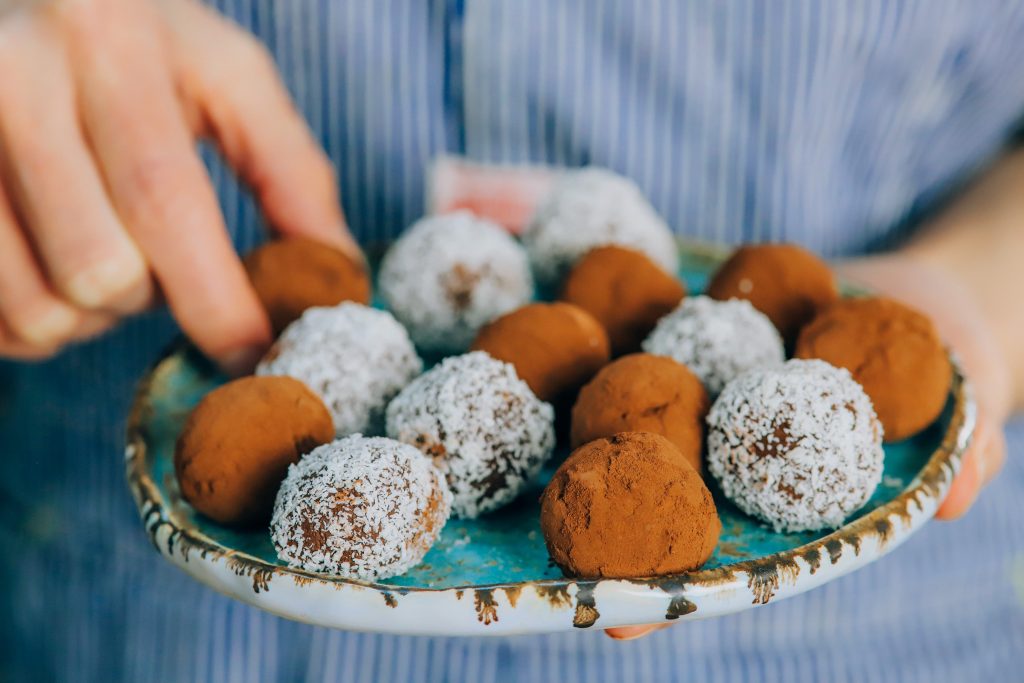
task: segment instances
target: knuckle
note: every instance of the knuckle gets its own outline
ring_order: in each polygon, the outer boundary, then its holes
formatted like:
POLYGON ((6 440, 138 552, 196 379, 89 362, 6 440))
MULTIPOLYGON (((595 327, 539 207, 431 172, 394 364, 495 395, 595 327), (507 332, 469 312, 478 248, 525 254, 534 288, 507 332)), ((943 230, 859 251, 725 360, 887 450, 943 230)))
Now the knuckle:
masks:
POLYGON ((262 72, 276 72, 277 66, 272 54, 265 44, 250 34, 240 29, 235 29, 236 37, 232 51, 235 58, 244 66, 250 69, 254 68, 262 72))
POLYGON ((276 63, 271 53, 265 45, 251 34, 225 21, 226 30, 222 42, 218 47, 217 59, 203 64, 202 71, 206 73, 206 78, 218 87, 231 87, 245 83, 248 79, 239 76, 245 74, 261 77, 276 73, 276 63))
POLYGON ((141 217, 151 217, 166 218, 173 215, 190 200, 186 193, 191 162, 180 154, 150 154, 142 154, 129 164, 127 172, 128 196, 132 197, 136 211, 147 215, 132 217, 137 220, 141 217))
POLYGON ((101 37, 105 27, 111 24, 111 15, 113 3, 108 0, 61 0, 46 4, 46 10, 53 19, 61 26, 68 30, 71 37, 84 40, 101 37))

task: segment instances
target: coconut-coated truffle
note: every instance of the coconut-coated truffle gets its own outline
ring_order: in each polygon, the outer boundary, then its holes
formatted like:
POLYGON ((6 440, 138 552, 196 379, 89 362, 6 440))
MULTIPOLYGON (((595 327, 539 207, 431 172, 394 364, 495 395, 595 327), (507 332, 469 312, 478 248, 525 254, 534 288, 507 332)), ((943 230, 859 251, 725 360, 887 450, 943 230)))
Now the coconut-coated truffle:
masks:
POLYGON ((931 319, 907 306, 888 298, 852 298, 838 302, 818 315, 801 333, 794 354, 800 358, 818 358, 848 370, 869 396, 884 428, 886 441, 896 441, 912 436, 932 423, 941 413, 946 403, 952 379, 952 369, 943 345, 931 319))
POLYGON ((698 473, 665 437, 647 432, 627 432, 589 442, 574 451, 558 470, 541 497, 541 527, 551 558, 567 576, 586 578, 626 578, 651 576, 695 570, 708 560, 717 544, 722 527, 712 496, 698 473))
POLYGON ((406 331, 389 313, 358 304, 346 302, 334 307, 321 307, 309 309, 283 332, 256 369, 258 375, 286 375, 301 380, 321 398, 331 413, 337 436, 356 433, 381 434, 384 426, 384 412, 389 401, 411 380, 421 372, 422 364, 406 331))
POLYGON ((474 518, 510 502, 538 472, 550 456, 555 443, 553 407, 536 397, 510 364, 499 361, 482 352, 472 352, 461 356, 449 357, 411 383, 389 405, 387 413, 387 433, 391 437, 413 445, 432 458, 445 475, 453 496, 453 514, 463 518, 474 518))
POLYGON ((585 443, 601 437, 609 437, 620 432, 639 431, 656 433, 668 438, 695 469, 701 471, 704 421, 710 406, 707 393, 699 379, 684 365, 670 358, 641 353, 624 356, 603 368, 580 392, 572 412, 571 447, 576 448, 585 443))
POLYGON ((606 246, 593 249, 577 262, 566 278, 560 299, 576 305, 591 313, 605 328, 610 340, 613 354, 617 356, 639 350, 641 343, 654 327, 658 320, 675 309, 686 293, 683 283, 641 252, 618 246, 606 246))
POLYGON ((174 457, 175 470, 182 496, 199 512, 222 524, 241 527, 264 524, 270 517, 275 495, 289 465, 297 461, 301 455, 332 439, 334 432, 331 416, 321 400, 299 381, 288 377, 245 377, 225 384, 206 394, 189 415, 177 441, 174 457))
POLYGON ((707 466, 725 494, 742 510, 772 525, 778 532, 794 532, 836 527, 868 501, 880 481, 883 470, 882 429, 867 395, 847 371, 818 360, 793 360, 781 366, 750 371, 727 385, 709 412, 707 466))
POLYGON ((785 359, 785 350, 778 332, 768 319, 743 300, 716 301, 705 296, 687 297, 675 311, 662 318, 641 347, 649 354, 668 356, 685 365, 700 378, 709 394, 714 397, 734 378, 750 369, 782 363, 785 359))
POLYGON ((496 359, 512 364, 518 375, 541 400, 559 404, 565 400, 573 400, 580 387, 610 360, 609 341, 604 328, 588 313, 579 307, 565 303, 533 303, 506 314, 482 328, 472 347, 475 351, 484 351, 496 359))
POLYGON ((427 217, 415 224, 393 244, 383 259, 378 279, 380 292, 388 307, 406 327, 419 349, 437 352, 460 352, 467 348, 481 327, 495 318, 528 302, 532 297, 533 283, 526 254, 520 244, 498 225, 464 212, 427 217))
POLYGON ((572 266, 592 248, 612 244, 634 248, 644 253, 668 272, 676 273, 678 262, 677 245, 669 227, 657 213, 633 181, 603 168, 589 167, 566 173, 556 181, 550 193, 540 203, 524 232, 523 238, 538 280, 548 286, 557 286, 572 266))
POLYGON ((420 562, 440 534, 449 516, 451 495, 444 483, 443 475, 416 448, 385 438, 353 435, 319 447, 291 466, 276 498, 270 530, 279 558, 291 566, 314 572, 323 572, 351 579, 376 580, 402 574, 420 562))
POLYGON ((788 345, 793 345, 801 327, 811 320, 815 314, 838 298, 838 290, 834 276, 827 264, 810 252, 794 244, 760 244, 744 246, 736 250, 714 275, 707 286, 706 295, 718 300, 737 298, 747 300, 772 321, 788 345))
POLYGON ((317 306, 332 306, 345 301, 369 304, 371 292, 370 280, 364 265, 356 261, 337 248, 309 238, 296 236, 277 239, 267 243, 250 252, 244 259, 244 265, 254 289, 267 312, 276 335, 300 316, 306 309, 317 306))

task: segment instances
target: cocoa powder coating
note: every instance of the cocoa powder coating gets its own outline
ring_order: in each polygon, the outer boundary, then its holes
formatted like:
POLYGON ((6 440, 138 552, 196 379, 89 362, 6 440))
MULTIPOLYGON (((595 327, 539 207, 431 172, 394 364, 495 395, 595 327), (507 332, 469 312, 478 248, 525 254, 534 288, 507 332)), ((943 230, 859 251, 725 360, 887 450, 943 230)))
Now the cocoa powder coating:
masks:
POLYGON ((846 299, 836 303, 817 316, 800 334, 795 351, 796 358, 817 358, 847 369, 868 395, 883 426, 885 441, 892 442, 909 437, 925 428, 937 418, 945 405, 952 380, 952 369, 938 333, 929 318, 907 306, 887 298, 872 297, 846 299))
POLYGON ((670 440, 694 468, 701 472, 704 422, 710 406, 708 395, 700 380, 685 365, 667 357, 644 354, 632 354, 623 357, 604 367, 580 392, 572 412, 571 446, 575 448, 589 441, 627 431, 644 431, 658 434, 670 440))
POLYGON ((558 404, 572 401, 581 386, 610 360, 610 346, 606 332, 597 320, 584 310, 571 304, 557 302, 529 304, 498 318, 482 328, 472 346, 472 350, 484 351, 496 359, 512 364, 518 375, 541 400, 558 404))
POLYGON ((247 377, 230 382, 208 393, 190 414, 178 439, 174 457, 175 471, 183 497, 199 512, 224 525, 247 527, 266 523, 270 518, 276 494, 290 464, 297 462, 301 455, 334 438, 334 426, 326 407, 303 383, 288 376, 247 377))
POLYGON ((736 250, 714 275, 708 285, 706 294, 714 299, 725 300, 733 298, 746 299, 773 322, 789 348, 793 344, 802 326, 811 320, 815 314, 838 298, 838 291, 834 276, 826 263, 807 250, 792 244, 759 244, 743 246, 736 250))
POLYGON ((307 309, 316 306, 332 306, 345 301, 353 301, 364 304, 369 304, 371 292, 370 280, 364 267, 338 249, 312 239, 303 237, 287 237, 272 241, 250 252, 244 259, 245 268, 258 297, 267 311, 276 335, 307 309))
POLYGON ((567 576, 586 578, 623 578, 653 576, 694 570, 711 557, 722 528, 711 494, 701 478, 673 444, 660 435, 643 432, 627 432, 592 441, 575 450, 557 471, 541 497, 541 526, 551 557, 567 576))
POLYGON ((562 300, 577 305, 592 315, 605 327, 610 340, 613 354, 617 356, 639 350, 641 342, 650 332, 660 318, 674 310, 686 293, 684 285, 643 253, 635 250, 618 246, 606 246, 591 250, 574 267, 566 279, 561 296, 562 300))

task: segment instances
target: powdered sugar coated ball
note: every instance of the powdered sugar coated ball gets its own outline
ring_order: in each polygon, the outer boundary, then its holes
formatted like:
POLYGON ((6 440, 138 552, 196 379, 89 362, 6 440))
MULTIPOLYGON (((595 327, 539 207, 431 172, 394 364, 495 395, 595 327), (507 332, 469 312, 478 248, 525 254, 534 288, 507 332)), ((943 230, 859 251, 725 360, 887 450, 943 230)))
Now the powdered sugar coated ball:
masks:
POLYGON ((793 532, 840 526, 846 517, 867 503, 881 479, 883 469, 882 428, 868 397, 847 371, 817 360, 792 360, 781 366, 750 371, 729 384, 709 411, 707 467, 728 497, 745 512, 766 521, 778 531, 793 532))
POLYGON ((422 364, 405 329, 389 313, 347 301, 337 306, 311 308, 286 328, 256 369, 257 375, 287 375, 302 381, 323 400, 333 419, 337 436, 355 433, 379 434, 383 432, 386 405, 405 385, 422 371, 422 364))
POLYGON ((451 495, 441 474, 428 458, 412 447, 386 438, 353 435, 316 448, 291 467, 277 495, 271 526, 272 539, 280 559, 292 566, 315 572, 325 572, 348 578, 371 580, 399 575, 418 564, 440 534, 450 514, 451 495))
POLYGON ((632 248, 642 252, 671 274, 676 274, 678 263, 677 245, 669 227, 657 213, 633 181, 604 168, 589 167, 565 173, 555 184, 552 190, 540 204, 522 236, 538 279, 547 285, 557 284, 573 265, 592 248, 613 244, 632 248))
POLYGON ((526 303, 532 298, 533 283, 525 250, 500 226, 465 212, 423 218, 392 245, 382 261, 379 277, 379 291, 392 312, 408 329, 418 347, 434 351, 462 351, 471 343, 480 327, 497 317, 526 303))
POLYGON ((705 296, 687 297, 674 311, 661 319, 642 345, 643 350, 654 355, 668 356, 685 365, 699 377, 712 397, 720 393, 728 382, 748 370, 760 367, 780 364, 786 359, 782 339, 769 319, 744 300, 715 301, 705 296))
POLYGON ((390 437, 412 444, 431 457, 445 474, 453 496, 453 513, 458 517, 473 518, 497 508, 512 500, 539 471, 554 447, 554 411, 550 404, 540 401, 516 374, 513 367, 481 351, 448 358, 415 380, 394 399, 387 410, 387 432, 390 437))

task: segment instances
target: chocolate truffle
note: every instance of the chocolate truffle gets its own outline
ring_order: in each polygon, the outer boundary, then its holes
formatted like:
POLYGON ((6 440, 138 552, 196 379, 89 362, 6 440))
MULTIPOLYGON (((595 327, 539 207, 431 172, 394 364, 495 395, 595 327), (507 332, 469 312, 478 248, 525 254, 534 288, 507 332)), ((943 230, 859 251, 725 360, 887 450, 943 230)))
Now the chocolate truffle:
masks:
POLYGON ((820 310, 839 298, 835 279, 827 264, 805 249, 791 244, 760 244, 741 247, 718 269, 707 287, 706 294, 717 300, 736 298, 748 300, 772 321, 789 346, 793 344, 800 329, 820 310))
POLYGON ((795 532, 841 526, 845 518, 866 504, 881 479, 883 468, 882 429, 867 395, 847 371, 817 360, 792 360, 782 366, 750 371, 729 384, 712 407, 708 417, 708 443, 707 466, 727 497, 745 512, 771 524, 778 532, 795 532))
POLYGON ((644 351, 657 355, 668 356, 685 365, 699 377, 710 395, 714 397, 735 377, 750 369, 782 363, 785 359, 785 351, 777 330, 765 316, 754 309, 749 302, 741 300, 717 301, 704 296, 687 297, 678 308, 660 321, 642 345, 644 351))
POLYGON ((443 476, 431 462, 413 447, 385 438, 353 435, 319 447, 291 466, 277 496, 271 522, 271 536, 279 558, 290 566, 314 572, 324 572, 350 579, 375 580, 402 574, 420 562, 440 534, 449 516, 451 496, 445 485, 443 476))
POLYGON ((540 401, 517 375, 512 365, 497 360, 482 352, 473 352, 461 356, 449 357, 414 381, 393 400, 387 410, 387 433, 391 437, 413 445, 431 457, 445 475, 453 496, 453 514, 463 518, 474 518, 510 502, 537 473, 550 456, 554 445, 553 410, 550 404, 540 401))
POLYGON ((496 359, 512 364, 518 375, 541 400, 556 403, 573 400, 580 387, 610 360, 609 342, 605 330, 590 314, 576 306, 564 303, 533 303, 518 309, 499 318, 482 328, 473 345, 472 350, 484 351, 496 359))
POLYGON ((258 375, 286 375, 301 380, 321 398, 331 413, 337 436, 355 433, 380 434, 383 430, 384 412, 388 402, 413 378, 421 372, 422 364, 405 330, 389 313, 346 301, 336 307, 308 309, 298 320, 287 327, 257 367, 258 375))
POLYGON ((601 437, 610 437, 619 432, 638 431, 657 433, 671 441, 694 468, 700 471, 702 466, 703 425, 710 405, 706 391, 700 381, 686 366, 667 357, 644 354, 631 354, 623 357, 604 367, 580 392, 572 412, 571 448, 601 437))
POLYGON ((590 167, 565 173, 555 184, 548 196, 542 200, 522 235, 538 280, 548 286, 557 286, 573 265, 594 247, 614 244, 633 248, 644 253, 668 272, 676 273, 678 261, 677 245, 670 230, 633 181, 602 168, 590 167))
POLYGON ((905 305, 886 298, 856 298, 839 301, 821 313, 801 333, 794 354, 800 358, 819 358, 837 366, 848 369, 870 397, 884 429, 886 441, 897 441, 915 434, 933 422, 944 409, 952 379, 952 369, 943 345, 930 319, 905 305))
POLYGON ((177 441, 174 457, 175 470, 182 496, 199 512, 222 524, 241 527, 264 524, 270 517, 275 495, 289 465, 297 461, 302 454, 332 439, 334 431, 330 415, 320 399, 299 381, 286 377, 247 377, 232 381, 206 394, 189 415, 177 441))
POLYGON ((424 218, 415 224, 393 244, 383 259, 378 280, 382 297, 395 315, 408 329, 417 346, 425 350, 440 352, 458 352, 466 349, 482 326, 495 318, 528 302, 532 298, 533 284, 526 253, 514 238, 497 225, 466 212, 424 218))
POLYGON ((614 356, 639 350, 641 343, 654 327, 658 320, 675 309, 686 293, 684 285, 642 252, 617 246, 606 246, 592 249, 573 267, 566 279, 560 298, 584 309, 596 318, 607 330, 614 356))
POLYGON ((316 306, 332 306, 347 300, 368 305, 370 298, 370 281, 365 267, 337 248, 306 237, 284 237, 270 242, 250 252, 244 259, 244 266, 258 297, 267 311, 275 334, 279 333, 289 324, 300 317, 306 309, 316 306))
POLYGON ((698 473, 665 437, 647 432, 627 432, 587 443, 574 451, 558 470, 541 497, 541 526, 550 556, 567 576, 586 578, 632 578, 684 572, 698 568, 712 555, 722 528, 711 494, 698 473))

